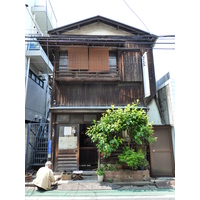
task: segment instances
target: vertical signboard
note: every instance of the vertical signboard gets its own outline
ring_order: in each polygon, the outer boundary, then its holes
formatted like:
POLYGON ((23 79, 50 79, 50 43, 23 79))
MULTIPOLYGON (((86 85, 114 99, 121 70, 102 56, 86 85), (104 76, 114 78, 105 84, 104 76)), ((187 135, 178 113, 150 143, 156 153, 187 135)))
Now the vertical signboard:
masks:
POLYGON ((51 158, 51 154, 52 146, 52 140, 48 140, 48 158, 51 158))
POLYGON ((150 96, 150 89, 149 76, 148 65, 147 56, 147 52, 145 52, 142 57, 142 63, 143 75, 144 91, 144 96, 145 98, 149 96, 150 96))

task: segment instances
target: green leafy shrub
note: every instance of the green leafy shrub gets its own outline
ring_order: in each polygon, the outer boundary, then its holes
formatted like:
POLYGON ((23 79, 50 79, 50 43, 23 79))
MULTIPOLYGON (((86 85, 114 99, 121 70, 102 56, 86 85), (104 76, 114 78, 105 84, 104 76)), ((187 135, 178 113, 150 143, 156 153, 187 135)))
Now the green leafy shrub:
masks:
POLYGON ((117 169, 115 165, 107 164, 105 164, 104 167, 105 171, 117 171, 117 169))
POLYGON ((117 150, 119 147, 119 145, 123 143, 124 139, 121 135, 121 131, 127 131, 132 141, 140 145, 142 145, 144 141, 148 143, 152 143, 157 140, 155 136, 154 138, 152 124, 148 122, 148 117, 146 113, 143 109, 138 109, 137 106, 140 102, 138 100, 136 104, 132 103, 132 105, 128 104, 124 109, 118 108, 116 110, 114 105, 103 114, 99 121, 94 120, 92 125, 88 128, 86 133, 90 138, 92 142, 96 144, 98 151, 101 152, 103 157, 106 158, 110 156, 112 152, 117 150))
POLYGON ((140 150, 136 152, 135 151, 134 149, 129 149, 131 148, 128 147, 124 148, 123 152, 118 156, 120 162, 128 164, 126 165, 132 168, 132 169, 137 170, 142 165, 146 163, 145 160, 146 160, 145 158, 145 154, 141 151, 143 150, 140 150))

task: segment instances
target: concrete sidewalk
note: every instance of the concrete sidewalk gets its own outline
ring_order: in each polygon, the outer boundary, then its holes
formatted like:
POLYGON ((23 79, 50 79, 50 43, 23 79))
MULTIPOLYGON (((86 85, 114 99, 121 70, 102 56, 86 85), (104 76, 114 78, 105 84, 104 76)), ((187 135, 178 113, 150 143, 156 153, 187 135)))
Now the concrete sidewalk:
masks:
MULTIPOLYGON (((31 181, 25 183, 25 199, 40 200, 38 199, 44 200, 57 199, 70 200, 97 199, 101 200, 110 199, 116 200, 127 199, 138 199, 150 197, 146 199, 150 199, 175 200, 175 178, 156 178, 158 179, 151 178, 150 181, 144 181, 122 182, 115 182, 111 183, 103 181, 104 182, 99 183, 97 179, 97 174, 91 175, 83 176, 83 180, 58 180, 58 188, 46 191, 40 191, 34 186, 33 182, 34 176, 31 181)), ((55 177, 59 177, 56 174, 55 177)))
MULTIPOLYGON (((59 180, 57 189, 58 190, 62 191, 63 190, 77 191, 92 190, 142 190, 147 190, 166 189, 175 189, 175 178, 168 177, 156 178, 150 178, 150 181, 142 181, 122 182, 111 182, 113 183, 105 182, 99 183, 97 179, 97 176, 93 174, 87 174, 83 175, 83 180, 74 180, 76 181, 70 180, 59 180)), ((27 182, 25 182, 25 189, 28 190, 37 190, 33 183, 35 176, 33 176, 31 181, 27 182)), ((55 178, 59 177, 59 175, 55 175, 55 178)))

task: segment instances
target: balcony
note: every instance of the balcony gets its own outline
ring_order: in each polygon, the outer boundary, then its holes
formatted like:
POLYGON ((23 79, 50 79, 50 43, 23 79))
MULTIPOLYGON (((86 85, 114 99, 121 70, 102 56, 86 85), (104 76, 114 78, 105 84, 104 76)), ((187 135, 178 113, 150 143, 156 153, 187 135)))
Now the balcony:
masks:
POLYGON ((51 0, 35 0, 34 6, 32 8, 31 6, 31 11, 34 16, 35 16, 35 20, 40 28, 43 34, 46 35, 48 31, 57 27, 57 20, 51 4, 50 1, 51 0), (46 19, 48 20, 45 20, 46 19))
POLYGON ((26 56, 31 58, 31 64, 35 66, 38 70, 45 74, 49 74, 53 73, 53 66, 48 58, 46 54, 38 42, 31 42, 27 44, 27 49, 25 54, 26 56))
POLYGON ((120 79, 118 72, 119 71, 111 72, 95 72, 81 71, 63 70, 57 70, 56 73, 56 78, 55 76, 56 81, 64 81, 68 82, 77 81, 119 81, 120 79))

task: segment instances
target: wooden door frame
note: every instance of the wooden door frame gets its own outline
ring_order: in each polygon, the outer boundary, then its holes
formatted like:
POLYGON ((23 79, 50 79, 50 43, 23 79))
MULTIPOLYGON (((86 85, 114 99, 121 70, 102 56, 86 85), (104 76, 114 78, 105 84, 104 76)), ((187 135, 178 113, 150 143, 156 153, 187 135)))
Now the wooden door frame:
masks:
MULTIPOLYGON (((59 126, 76 126, 78 127, 77 134, 77 153, 76 151, 77 155, 76 153, 77 159, 77 167, 79 170, 79 153, 80 147, 79 149, 80 143, 79 145, 80 135, 79 133, 80 129, 80 124, 72 123, 59 123, 55 125, 55 131, 54 142, 55 140, 54 147, 55 147, 54 150, 54 170, 56 170, 56 164, 58 157, 58 143, 59 133, 58 135, 59 131, 58 130, 59 126)), ((67 150, 69 151, 73 151, 73 152, 76 150, 67 150)), ((61 149, 60 151, 62 151, 61 149)))
MULTIPOLYGON (((172 168, 174 176, 175 176, 175 168, 174 153, 172 141, 172 135, 171 126, 169 125, 153 125, 153 129, 168 129, 170 136, 170 144, 171 152, 170 150, 172 164, 172 168)), ((151 143, 149 146, 150 150, 150 154, 151 170, 151 176, 153 175, 154 177, 153 168, 154 170, 153 155, 153 148, 151 143)), ((157 152, 169 152, 169 150, 161 149, 163 150, 157 150, 157 152)))

